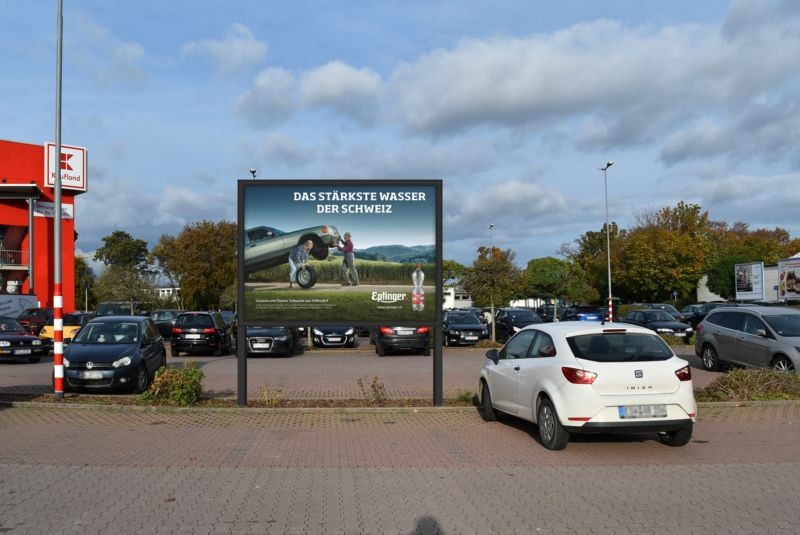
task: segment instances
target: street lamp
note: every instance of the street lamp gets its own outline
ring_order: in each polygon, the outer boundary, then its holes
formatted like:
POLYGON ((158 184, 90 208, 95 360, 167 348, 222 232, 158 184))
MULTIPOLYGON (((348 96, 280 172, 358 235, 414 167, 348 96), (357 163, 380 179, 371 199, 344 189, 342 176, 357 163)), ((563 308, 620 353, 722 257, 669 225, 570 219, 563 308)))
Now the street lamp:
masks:
POLYGON ((605 206, 605 226, 607 242, 607 263, 608 285, 608 301, 609 321, 613 323, 613 305, 612 296, 611 273, 610 240, 608 213, 608 198, 607 175, 607 170, 615 163, 612 161, 608 161, 605 166, 599 168, 604 174, 605 206))
POLYGON ((492 232, 493 230, 494 225, 493 224, 489 224, 489 233, 490 251, 493 246, 492 232))

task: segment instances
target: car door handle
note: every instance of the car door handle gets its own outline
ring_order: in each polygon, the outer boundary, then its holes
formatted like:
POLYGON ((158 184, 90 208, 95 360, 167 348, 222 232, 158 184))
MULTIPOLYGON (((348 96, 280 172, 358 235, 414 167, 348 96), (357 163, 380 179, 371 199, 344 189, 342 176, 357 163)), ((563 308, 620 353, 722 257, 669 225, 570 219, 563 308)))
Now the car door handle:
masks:
POLYGON ((513 367, 514 371, 518 371, 520 370, 520 366, 516 365, 518 366, 515 366, 514 369, 513 367))

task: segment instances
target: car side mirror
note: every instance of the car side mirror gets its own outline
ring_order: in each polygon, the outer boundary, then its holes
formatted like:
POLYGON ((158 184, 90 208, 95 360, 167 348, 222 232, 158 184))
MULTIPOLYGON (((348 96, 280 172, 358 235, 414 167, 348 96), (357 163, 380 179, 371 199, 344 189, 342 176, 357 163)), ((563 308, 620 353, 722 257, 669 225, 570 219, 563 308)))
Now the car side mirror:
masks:
POLYGON ((760 337, 765 338, 767 337, 767 333, 765 329, 756 329, 755 334, 760 337))
POLYGON ((493 348, 486 352, 486 357, 491 360, 494 364, 498 364, 499 360, 499 355, 497 349, 493 348))

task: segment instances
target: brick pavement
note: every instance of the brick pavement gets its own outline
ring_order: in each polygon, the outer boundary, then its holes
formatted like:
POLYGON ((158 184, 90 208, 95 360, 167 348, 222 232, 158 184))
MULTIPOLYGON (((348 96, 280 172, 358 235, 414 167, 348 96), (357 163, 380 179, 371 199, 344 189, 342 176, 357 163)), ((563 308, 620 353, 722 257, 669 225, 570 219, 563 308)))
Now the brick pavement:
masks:
POLYGON ((768 403, 745 405, 702 405, 692 443, 680 449, 661 445, 655 436, 633 437, 601 436, 575 437, 566 450, 552 453, 537 444, 535 426, 510 418, 489 424, 481 421, 475 409, 359 410, 163 410, 132 408, 21 405, 0 410, 0 531, 8 533, 687 533, 796 533, 800 520, 798 497, 800 489, 800 403, 768 403))

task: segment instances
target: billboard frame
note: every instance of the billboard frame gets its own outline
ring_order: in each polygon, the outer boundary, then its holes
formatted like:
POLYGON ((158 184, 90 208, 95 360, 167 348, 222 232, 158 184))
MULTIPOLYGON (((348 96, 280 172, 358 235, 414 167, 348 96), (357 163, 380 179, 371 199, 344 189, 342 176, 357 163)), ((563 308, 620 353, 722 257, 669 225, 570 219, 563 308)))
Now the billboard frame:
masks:
MULTIPOLYGON (((419 179, 281 179, 270 180, 240 179, 237 184, 237 309, 239 313, 239 327, 237 335, 237 401, 240 406, 247 405, 247 382, 246 327, 259 325, 296 327, 309 325, 309 321, 282 318, 278 320, 257 320, 247 318, 245 313, 246 283, 244 254, 245 248, 245 208, 246 192, 247 188, 292 187, 346 188, 355 187, 390 187, 425 188, 432 189, 435 195, 434 203, 435 273, 433 299, 428 300, 434 311, 434 319, 422 320, 391 320, 393 324, 412 327, 430 326, 433 334, 433 404, 438 406, 443 404, 442 387, 443 372, 442 335, 442 305, 443 301, 442 272, 443 255, 442 257, 443 183, 440 179, 425 180, 419 179)), ((372 328, 386 325, 387 321, 373 320, 359 320, 357 325, 372 328)), ((343 319, 333 319, 327 320, 315 320, 314 324, 319 326, 342 325, 343 319)))

